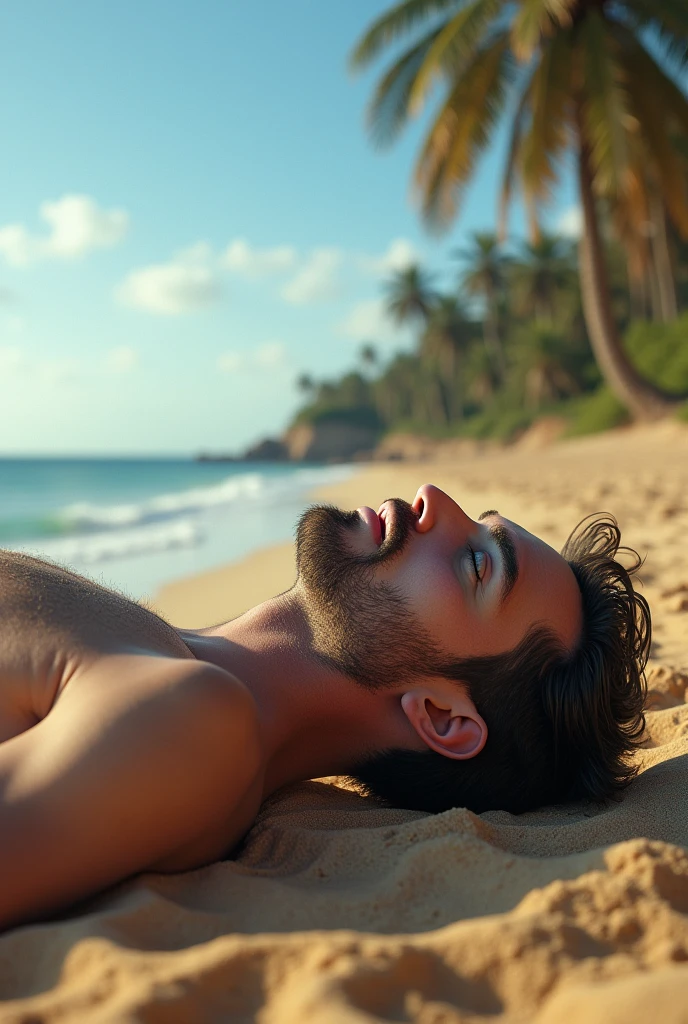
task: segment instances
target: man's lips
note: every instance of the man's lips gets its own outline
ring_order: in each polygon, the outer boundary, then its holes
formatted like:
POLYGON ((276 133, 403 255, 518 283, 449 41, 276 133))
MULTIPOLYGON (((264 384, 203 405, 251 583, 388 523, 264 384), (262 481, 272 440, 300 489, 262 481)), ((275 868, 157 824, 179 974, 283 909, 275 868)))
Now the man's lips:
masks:
POLYGON ((367 506, 363 506, 356 510, 361 519, 370 527, 375 543, 379 547, 384 539, 385 531, 384 517, 382 513, 378 516, 373 509, 367 506))

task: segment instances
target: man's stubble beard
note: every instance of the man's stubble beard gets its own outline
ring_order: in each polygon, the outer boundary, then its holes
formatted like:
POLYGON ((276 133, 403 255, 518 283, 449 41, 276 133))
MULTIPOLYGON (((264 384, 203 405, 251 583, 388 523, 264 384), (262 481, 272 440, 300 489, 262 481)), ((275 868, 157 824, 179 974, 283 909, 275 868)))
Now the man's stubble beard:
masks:
POLYGON ((366 555, 354 554, 346 541, 354 529, 361 528, 361 519, 357 512, 345 512, 330 505, 312 506, 301 516, 297 531, 297 559, 298 581, 311 630, 314 653, 329 667, 343 672, 365 688, 374 689, 408 684, 416 677, 442 674, 443 654, 408 606, 400 591, 393 584, 375 579, 375 569, 399 557, 409 542, 417 517, 411 506, 401 499, 390 499, 394 509, 385 539, 376 552, 366 555))

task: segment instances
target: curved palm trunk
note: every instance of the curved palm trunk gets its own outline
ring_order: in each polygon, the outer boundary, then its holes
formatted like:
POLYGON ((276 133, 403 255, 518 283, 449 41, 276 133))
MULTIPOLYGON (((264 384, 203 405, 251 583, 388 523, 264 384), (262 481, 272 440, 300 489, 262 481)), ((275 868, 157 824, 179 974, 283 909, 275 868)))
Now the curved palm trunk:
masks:
POLYGON ((667 235, 666 216, 663 201, 659 195, 653 194, 651 201, 651 210, 654 232, 652 239, 652 251, 657 274, 661 313, 661 317, 664 322, 675 320, 678 314, 675 284, 672 264, 667 235))
POLYGON ((579 250, 579 267, 583 308, 586 325, 595 357, 604 380, 637 420, 653 420, 670 413, 680 402, 679 398, 667 394, 640 376, 630 363, 622 347, 617 327, 612 314, 607 270, 592 186, 592 178, 587 145, 581 140, 578 164, 580 190, 584 219, 584 225, 579 250))
POLYGON ((632 319, 647 319, 646 273, 643 271, 642 277, 635 276, 630 259, 627 259, 627 275, 630 303, 630 311, 632 319))

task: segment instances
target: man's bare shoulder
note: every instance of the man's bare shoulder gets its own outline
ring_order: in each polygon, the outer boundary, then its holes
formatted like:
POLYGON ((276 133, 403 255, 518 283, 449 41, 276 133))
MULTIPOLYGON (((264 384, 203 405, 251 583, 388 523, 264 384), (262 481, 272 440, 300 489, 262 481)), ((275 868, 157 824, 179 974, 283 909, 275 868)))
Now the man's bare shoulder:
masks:
POLYGON ((206 748, 209 743, 218 742, 218 752, 231 758, 239 751, 258 767, 261 759, 258 710, 252 694, 246 685, 235 675, 212 663, 201 661, 176 661, 169 675, 165 672, 162 677, 155 673, 155 679, 163 683, 161 699, 178 702, 187 726, 191 723, 206 748))
POLYGON ((176 630, 146 606, 57 564, 20 553, 0 549, 0 671, 9 647, 19 650, 52 647, 58 644, 72 651, 94 651, 112 649, 113 645, 135 645, 164 655, 192 659, 191 654, 176 630))
POLYGON ((126 722, 131 729, 138 720, 145 724, 151 747, 157 742, 175 744, 178 758, 192 760, 197 770, 209 773, 218 788, 226 781, 230 790, 236 775, 236 760, 252 771, 259 769, 262 756, 257 708, 250 690, 233 674, 210 662, 163 657, 145 653, 120 652, 101 656, 88 665, 79 677, 71 681, 44 722, 63 731, 67 719, 87 714, 93 728, 102 730, 126 722), (201 763, 196 766, 196 757, 201 757, 201 763))
POLYGON ((185 870, 216 859, 243 835, 254 817, 260 798, 261 753, 257 714, 251 694, 238 679, 212 664, 135 654, 104 658, 75 687, 68 686, 46 718, 31 729, 0 745, 0 824, 3 837, 0 866, 3 877, 14 879, 13 888, 0 894, 0 925, 48 912, 143 870, 185 870))

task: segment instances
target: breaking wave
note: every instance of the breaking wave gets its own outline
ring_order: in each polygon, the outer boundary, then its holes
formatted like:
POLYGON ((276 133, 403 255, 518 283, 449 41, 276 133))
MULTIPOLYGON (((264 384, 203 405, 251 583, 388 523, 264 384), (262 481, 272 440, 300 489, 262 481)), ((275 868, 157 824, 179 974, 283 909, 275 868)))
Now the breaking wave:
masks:
POLYGON ((159 494, 141 501, 107 505, 87 502, 78 502, 39 517, 0 521, 0 544, 29 548, 39 541, 42 554, 61 562, 91 564, 106 560, 196 546, 205 538, 205 525, 214 511, 242 504, 250 512, 296 498, 317 485, 346 478, 351 472, 349 466, 292 470, 284 473, 266 474, 257 471, 237 474, 212 484, 159 494))

